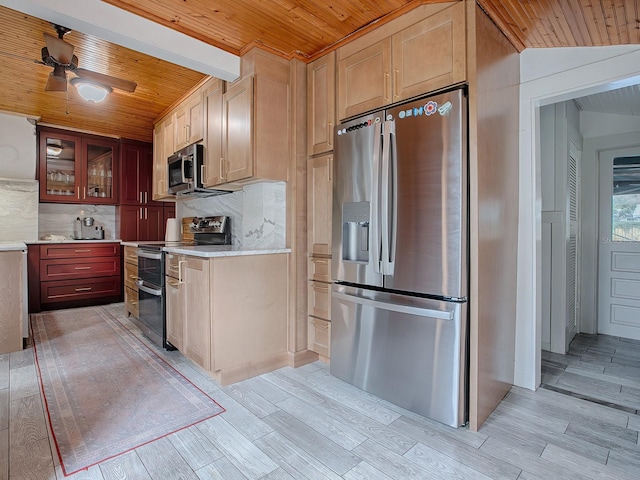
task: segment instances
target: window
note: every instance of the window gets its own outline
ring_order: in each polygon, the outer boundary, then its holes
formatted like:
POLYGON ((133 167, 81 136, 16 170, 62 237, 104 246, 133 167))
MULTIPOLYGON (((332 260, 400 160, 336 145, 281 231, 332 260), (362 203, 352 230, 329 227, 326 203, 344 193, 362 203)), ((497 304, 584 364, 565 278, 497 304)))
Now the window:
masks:
POLYGON ((612 241, 631 241, 640 242, 640 156, 622 157, 614 158, 613 165, 612 223, 612 241))

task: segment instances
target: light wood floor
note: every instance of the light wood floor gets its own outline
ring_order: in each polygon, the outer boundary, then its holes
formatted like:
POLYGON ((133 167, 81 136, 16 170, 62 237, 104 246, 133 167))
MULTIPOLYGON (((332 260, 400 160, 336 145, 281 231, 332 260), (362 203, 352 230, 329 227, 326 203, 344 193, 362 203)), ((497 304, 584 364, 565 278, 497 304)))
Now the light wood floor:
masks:
MULTIPOLYGON (((332 377, 326 365, 318 362, 298 369, 286 368, 226 387, 220 387, 177 352, 162 352, 163 356, 194 383, 207 392, 228 410, 224 414, 141 447, 68 478, 109 480, 236 479, 282 480, 287 479, 447 479, 481 480, 486 479, 637 479, 640 475, 639 415, 543 389, 534 392, 518 388, 512 390, 478 433, 451 428, 420 417, 361 391, 332 377)), ((47 428, 31 349, 0 356, 0 479, 63 479, 47 428)), ((120 303, 109 307, 118 313, 124 309, 120 303)))

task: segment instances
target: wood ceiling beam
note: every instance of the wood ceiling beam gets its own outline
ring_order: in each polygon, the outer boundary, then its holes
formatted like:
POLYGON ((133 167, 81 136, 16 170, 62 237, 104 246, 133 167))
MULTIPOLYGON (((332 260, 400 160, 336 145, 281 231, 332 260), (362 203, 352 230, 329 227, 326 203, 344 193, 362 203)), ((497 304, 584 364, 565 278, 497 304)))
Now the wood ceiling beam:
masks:
POLYGON ((240 73, 240 58, 228 52, 108 4, 99 0, 0 0, 0 4, 12 9, 101 38, 115 44, 209 75, 229 81, 237 79, 240 73))

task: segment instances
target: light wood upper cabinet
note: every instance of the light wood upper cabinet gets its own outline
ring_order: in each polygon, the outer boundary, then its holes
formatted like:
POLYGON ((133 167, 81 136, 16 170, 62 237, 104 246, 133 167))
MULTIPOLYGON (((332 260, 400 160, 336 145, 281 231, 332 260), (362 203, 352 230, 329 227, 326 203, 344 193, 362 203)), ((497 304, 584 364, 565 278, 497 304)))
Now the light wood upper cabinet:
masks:
POLYGON ((212 77, 204 86, 203 91, 203 104, 205 129, 204 134, 205 154, 203 183, 205 187, 215 186, 224 183, 223 173, 222 132, 222 126, 224 82, 223 81, 212 77))
MULTIPOLYGON (((464 2, 459 2, 372 43, 366 35, 338 50, 338 119, 346 118, 418 95, 461 82, 466 79, 464 2)), ((375 33, 370 38, 378 38, 375 33)))
POLYGON ((286 181, 290 138, 289 112, 290 106, 288 75, 287 71, 286 81, 276 76, 257 74, 249 75, 229 85, 223 96, 222 113, 222 182, 238 188, 247 183, 261 180, 286 181))
POLYGON ((178 150, 193 143, 200 142, 203 138, 204 130, 203 103, 202 90, 199 89, 189 96, 178 108, 175 112, 175 150, 178 150))
POLYGON ((333 128, 335 124, 335 51, 330 53, 307 65, 307 103, 308 108, 307 131, 308 155, 315 155, 333 150, 333 128))
POLYGON ((392 40, 393 78, 392 77, 393 91, 392 102, 394 102, 464 81, 466 77, 465 56, 464 1, 453 6, 393 35, 392 40))
POLYGON ((246 179, 252 177, 254 173, 254 141, 253 137, 254 125, 254 117, 253 104, 254 92, 253 88, 254 76, 248 76, 231 85, 223 97, 223 115, 222 119, 223 145, 223 155, 222 178, 224 182, 231 182, 246 179))
POLYGON ((308 252, 313 255, 331 255, 332 223, 332 194, 333 154, 326 154, 309 160, 307 171, 307 226, 308 252))
POLYGON ((175 119, 174 115, 169 115, 155 125, 153 141, 153 179, 152 192, 153 200, 160 200, 172 198, 168 193, 167 162, 168 157, 175 152, 175 119))
POLYGON ((386 38, 344 58, 340 59, 338 63, 338 114, 340 120, 391 103, 391 38, 386 38))

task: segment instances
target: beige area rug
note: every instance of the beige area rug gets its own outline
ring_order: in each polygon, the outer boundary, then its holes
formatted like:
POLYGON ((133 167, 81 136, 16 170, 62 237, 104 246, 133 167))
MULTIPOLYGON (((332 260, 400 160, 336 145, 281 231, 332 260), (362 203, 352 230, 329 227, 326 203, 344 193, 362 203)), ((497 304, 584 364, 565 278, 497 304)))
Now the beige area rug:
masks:
POLYGON ((124 327, 122 323, 112 316, 105 306, 45 312, 31 316, 35 355, 48 415, 64 474, 71 474, 222 413, 224 409, 189 381, 124 327))

